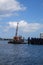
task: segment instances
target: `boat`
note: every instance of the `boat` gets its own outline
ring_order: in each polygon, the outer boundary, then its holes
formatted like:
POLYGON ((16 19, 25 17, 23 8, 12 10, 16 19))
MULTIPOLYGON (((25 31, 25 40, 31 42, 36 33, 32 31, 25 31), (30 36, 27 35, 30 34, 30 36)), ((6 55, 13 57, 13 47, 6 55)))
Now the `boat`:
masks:
POLYGON ((16 44, 24 44, 25 43, 23 38, 21 37, 23 36, 18 36, 18 26, 19 22, 18 24, 17 22, 16 33, 12 40, 11 40, 7 43, 16 44))

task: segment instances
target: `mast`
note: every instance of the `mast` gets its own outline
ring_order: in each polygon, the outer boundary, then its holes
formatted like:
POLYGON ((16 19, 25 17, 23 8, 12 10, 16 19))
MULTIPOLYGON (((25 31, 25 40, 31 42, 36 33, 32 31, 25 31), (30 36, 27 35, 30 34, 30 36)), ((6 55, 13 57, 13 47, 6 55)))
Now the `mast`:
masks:
POLYGON ((17 23, 16 32, 15 36, 17 36, 18 32, 18 24, 20 23, 17 23))

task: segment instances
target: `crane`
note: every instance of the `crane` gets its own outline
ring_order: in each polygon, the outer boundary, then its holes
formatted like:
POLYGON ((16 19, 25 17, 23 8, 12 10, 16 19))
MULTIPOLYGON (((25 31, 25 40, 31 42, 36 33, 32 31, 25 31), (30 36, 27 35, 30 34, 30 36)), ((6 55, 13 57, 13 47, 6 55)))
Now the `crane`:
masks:
POLYGON ((20 23, 17 23, 16 32, 14 38, 13 36, 13 40, 8 42, 9 43, 14 43, 15 45, 15 43, 19 44, 24 43, 24 38, 23 40, 21 36, 18 36, 18 24, 20 23))

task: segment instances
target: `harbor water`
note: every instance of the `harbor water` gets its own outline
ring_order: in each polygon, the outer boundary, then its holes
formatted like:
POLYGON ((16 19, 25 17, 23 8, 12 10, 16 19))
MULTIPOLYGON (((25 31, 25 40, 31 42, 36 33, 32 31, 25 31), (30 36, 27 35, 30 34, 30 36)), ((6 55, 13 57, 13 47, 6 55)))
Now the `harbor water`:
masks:
POLYGON ((43 65, 43 45, 33 45, 29 44, 31 45, 27 44, 8 44, 8 41, 0 41, 0 65, 43 65))

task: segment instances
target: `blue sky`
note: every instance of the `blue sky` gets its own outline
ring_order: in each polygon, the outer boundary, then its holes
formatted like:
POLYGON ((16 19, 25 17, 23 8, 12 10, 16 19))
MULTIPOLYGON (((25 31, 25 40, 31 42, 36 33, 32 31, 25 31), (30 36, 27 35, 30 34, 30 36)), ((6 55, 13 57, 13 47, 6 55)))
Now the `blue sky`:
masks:
POLYGON ((15 29, 16 31, 17 22, 19 22, 19 26, 18 35, 22 36, 26 38, 30 36, 31 37, 40 37, 40 33, 43 33, 43 0, 0 0, 0 37, 5 38, 13 38, 14 35, 15 37, 15 31, 16 33, 15 29))

